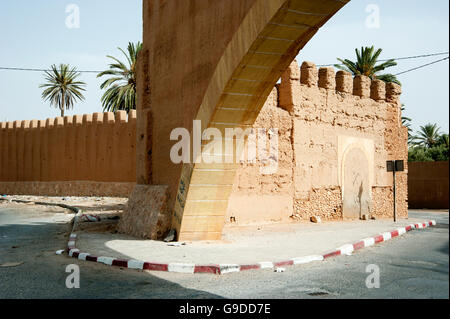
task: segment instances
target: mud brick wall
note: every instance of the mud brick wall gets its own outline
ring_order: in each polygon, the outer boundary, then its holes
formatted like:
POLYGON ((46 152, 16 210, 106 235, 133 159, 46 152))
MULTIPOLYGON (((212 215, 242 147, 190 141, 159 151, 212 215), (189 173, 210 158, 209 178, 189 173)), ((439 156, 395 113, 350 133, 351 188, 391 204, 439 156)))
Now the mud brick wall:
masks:
POLYGON ((0 123, 0 193, 7 194, 50 195, 56 196, 61 195, 94 195, 127 196, 132 189, 132 185, 136 179, 136 112, 132 110, 128 116, 124 110, 114 113, 99 113, 61 117, 44 120, 5 122, 0 123))
MULTIPOLYGON (((271 93, 254 124, 254 128, 278 129, 278 167, 275 173, 266 175, 261 172, 262 163, 241 163, 235 178, 225 221, 243 223, 300 220, 307 220, 314 215, 326 220, 339 220, 356 217, 346 213, 346 204, 354 186, 349 181, 348 173, 358 173, 365 196, 359 198, 361 211, 379 218, 387 218, 393 215, 392 173, 386 172, 386 161, 404 159, 407 166, 407 129, 401 125, 400 87, 362 76, 353 78, 350 74, 341 71, 336 74, 332 68, 317 69, 313 62, 304 62, 301 67, 294 61, 271 93), (352 163, 347 159, 351 150, 357 150, 364 163, 352 163)), ((129 196, 136 181, 136 113, 132 111, 129 116, 124 112, 71 116, 40 121, 21 121, 0 123, 0 193, 15 194, 66 196, 129 196)), ((399 216, 407 216, 407 167, 405 172, 397 174, 397 207, 399 216)))
MULTIPOLYGON (((364 185, 367 189, 366 212, 378 218, 390 218, 393 214, 393 174, 386 171, 386 161, 403 159, 407 164, 407 129, 401 125, 400 86, 360 76, 354 78, 348 73, 341 71, 336 74, 333 68, 325 68, 317 69, 313 62, 304 62, 300 68, 295 60, 282 77, 281 82, 272 92, 262 110, 254 126, 256 128, 279 128, 279 167, 277 173, 270 175, 262 175, 259 170, 260 164, 241 163, 236 178, 228 209, 227 222, 248 223, 270 221, 308 220, 312 216, 319 216, 325 220, 341 220, 355 216, 346 216, 344 206, 344 187, 350 188, 345 180, 346 158, 348 151, 356 148, 364 154, 368 164, 364 169, 364 185)), ((397 211, 400 216, 407 217, 407 166, 406 171, 397 174, 397 211)))
POLYGON ((433 209, 449 209, 449 161, 443 162, 413 162, 409 163, 408 185, 409 193, 409 208, 424 209, 424 208, 433 209))

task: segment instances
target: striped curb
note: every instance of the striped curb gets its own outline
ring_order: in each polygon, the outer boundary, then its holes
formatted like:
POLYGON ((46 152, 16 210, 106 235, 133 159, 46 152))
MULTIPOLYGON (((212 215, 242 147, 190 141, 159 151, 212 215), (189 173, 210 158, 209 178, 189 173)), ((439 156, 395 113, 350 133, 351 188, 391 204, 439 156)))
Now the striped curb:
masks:
MULTIPOLYGON (((304 264, 310 263, 316 261, 323 261, 326 259, 342 255, 350 255, 357 250, 390 240, 393 238, 401 236, 410 231, 417 229, 422 229, 436 225, 436 221, 432 220, 430 222, 411 224, 405 227, 398 228, 389 232, 384 232, 373 237, 366 238, 352 244, 347 244, 321 255, 315 255, 293 258, 285 261, 275 262, 268 262, 266 261, 253 264, 216 264, 198 265, 191 263, 165 263, 147 262, 136 260, 129 260, 103 256, 94 256, 88 253, 81 252, 76 246, 77 234, 73 233, 70 235, 66 252, 71 257, 81 260, 102 263, 109 266, 116 266, 124 268, 140 270, 161 271, 192 274, 200 273, 217 274, 224 274, 256 269, 276 269, 280 267, 304 264)), ((56 254, 61 254, 61 251, 57 251, 56 254)))

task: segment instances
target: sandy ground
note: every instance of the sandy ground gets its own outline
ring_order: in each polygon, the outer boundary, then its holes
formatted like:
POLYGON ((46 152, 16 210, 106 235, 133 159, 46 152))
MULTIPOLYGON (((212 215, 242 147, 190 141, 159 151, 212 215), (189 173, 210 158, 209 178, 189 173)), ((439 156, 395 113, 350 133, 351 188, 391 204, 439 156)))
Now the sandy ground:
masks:
POLYGON ((275 262, 303 256, 322 254, 346 244, 355 242, 365 238, 385 232, 423 220, 419 219, 407 219, 394 223, 386 220, 372 221, 336 222, 310 225, 304 224, 298 224, 268 225, 260 227, 248 227, 228 229, 224 234, 224 240, 215 242, 188 242, 184 245, 174 247, 161 241, 139 240, 125 235, 106 233, 78 232, 77 247, 83 252, 87 252, 97 256, 106 256, 155 262, 167 263, 171 262, 205 264, 242 264, 268 261, 275 262))
MULTIPOLYGON (((186 263, 207 264, 211 263, 240 264, 268 261, 275 262, 302 256, 322 254, 346 244, 350 243, 407 225, 425 220, 418 218, 401 219, 396 223, 390 220, 346 221, 317 223, 295 222, 280 224, 250 225, 243 226, 229 225, 225 226, 222 241, 187 242, 175 247, 161 241, 141 240, 127 235, 119 234, 115 230, 118 220, 115 216, 120 216, 126 204, 127 198, 87 197, 48 197, 26 196, 7 196, 11 200, 23 200, 32 202, 27 204, 19 204, 0 201, 1 205, 30 207, 35 202, 62 203, 75 206, 82 209, 84 213, 100 216, 102 223, 83 222, 76 230, 78 237, 77 246, 81 251, 90 253, 97 256, 105 256, 154 262, 169 263, 173 262, 186 263)), ((62 208, 49 206, 44 206, 47 210, 56 212, 62 208)))
POLYGON ((16 201, 27 201, 26 205, 33 205, 38 202, 69 205, 81 209, 83 213, 108 216, 109 215, 120 215, 123 211, 128 200, 127 198, 105 197, 58 197, 13 195, 4 197, 0 196, 0 203, 5 204, 5 200, 10 203, 7 205, 14 205, 16 201))
POLYGON ((0 203, 0 264, 15 262, 18 266, 0 267, 0 298, 79 298, 86 299, 109 298, 190 298, 257 298, 396 298, 448 298, 448 213, 412 212, 410 216, 421 219, 437 219, 437 226, 418 231, 412 231, 398 238, 358 251, 352 256, 344 256, 328 259, 323 262, 287 267, 285 272, 277 273, 268 269, 229 274, 224 276, 200 274, 181 274, 177 273, 133 270, 106 266, 102 264, 78 260, 64 255, 56 255, 55 251, 65 247, 71 226, 66 222, 73 217, 73 213, 62 210, 51 214, 44 206, 18 205, 12 209, 0 203), (368 289, 365 284, 368 274, 366 268, 368 264, 380 266, 381 289, 368 289), (68 289, 65 284, 68 274, 65 269, 68 265, 80 267, 81 285, 79 289, 68 289))

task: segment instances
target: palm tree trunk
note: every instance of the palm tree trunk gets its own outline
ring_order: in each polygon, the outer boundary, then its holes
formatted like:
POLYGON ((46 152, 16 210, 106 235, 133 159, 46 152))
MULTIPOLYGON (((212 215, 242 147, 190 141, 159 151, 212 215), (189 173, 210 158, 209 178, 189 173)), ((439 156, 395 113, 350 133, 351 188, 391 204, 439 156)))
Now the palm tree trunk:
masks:
POLYGON ((61 117, 64 117, 65 109, 65 93, 63 90, 62 95, 62 101, 60 109, 61 113, 61 117))

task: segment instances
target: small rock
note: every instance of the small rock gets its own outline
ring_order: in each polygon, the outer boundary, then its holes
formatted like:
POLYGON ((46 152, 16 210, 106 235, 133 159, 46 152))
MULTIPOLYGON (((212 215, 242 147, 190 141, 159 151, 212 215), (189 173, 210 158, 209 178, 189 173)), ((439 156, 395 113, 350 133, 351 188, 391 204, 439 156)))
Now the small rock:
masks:
POLYGON ((311 222, 316 223, 321 223, 321 218, 318 216, 313 216, 310 218, 311 222))
POLYGON ((87 222, 98 222, 102 219, 100 217, 96 215, 84 214, 82 215, 81 215, 80 219, 82 220, 80 221, 87 222))
POLYGON ((375 220, 376 220, 376 217, 375 216, 371 216, 370 219, 375 220))
POLYGON ((172 229, 168 234, 164 240, 164 242, 171 242, 175 240, 176 234, 176 230, 174 229, 172 229))

